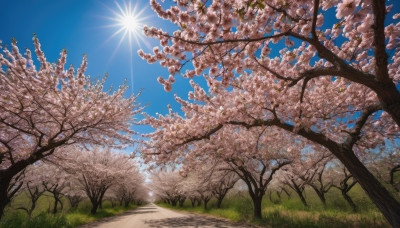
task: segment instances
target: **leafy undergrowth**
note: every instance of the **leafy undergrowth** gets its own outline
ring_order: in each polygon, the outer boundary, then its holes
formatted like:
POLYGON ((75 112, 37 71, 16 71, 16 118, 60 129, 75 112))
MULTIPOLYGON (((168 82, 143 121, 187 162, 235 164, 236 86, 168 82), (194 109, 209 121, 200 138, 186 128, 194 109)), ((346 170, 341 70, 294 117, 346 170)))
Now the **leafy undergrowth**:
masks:
POLYGON ((309 207, 304 207, 298 199, 294 196, 288 199, 273 203, 269 199, 265 198, 262 205, 262 219, 254 219, 252 203, 251 199, 246 195, 228 197, 223 201, 222 208, 217 209, 215 200, 211 200, 206 211, 202 205, 193 208, 188 200, 182 207, 177 206, 175 207, 165 203, 158 204, 160 206, 173 209, 205 214, 221 217, 237 222, 243 222, 265 227, 302 227, 313 228, 326 227, 330 228, 341 227, 363 227, 367 228, 374 227, 391 227, 379 211, 362 194, 361 190, 356 190, 353 192, 355 200, 360 209, 355 214, 337 194, 333 190, 328 201, 328 205, 325 208, 312 194, 308 194, 309 207))
POLYGON ((81 206, 77 209, 66 212, 60 213, 55 215, 42 211, 34 215, 30 220, 27 214, 22 211, 11 211, 7 212, 0 222, 0 228, 24 228, 22 227, 31 228, 64 228, 75 227, 101 218, 113 216, 129 210, 133 209, 137 207, 136 205, 132 205, 128 207, 118 206, 113 207, 106 203, 103 207, 103 209, 99 209, 95 215, 90 214, 90 205, 86 203, 81 206))

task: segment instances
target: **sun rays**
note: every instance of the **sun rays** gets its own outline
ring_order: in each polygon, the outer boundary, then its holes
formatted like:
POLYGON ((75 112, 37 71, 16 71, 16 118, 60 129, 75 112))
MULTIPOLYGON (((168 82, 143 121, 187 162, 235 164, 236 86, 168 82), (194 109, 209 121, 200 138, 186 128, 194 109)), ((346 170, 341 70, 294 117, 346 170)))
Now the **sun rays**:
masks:
POLYGON ((113 57, 119 49, 123 41, 127 40, 129 45, 130 61, 130 70, 132 91, 133 89, 133 44, 138 48, 142 48, 143 45, 149 49, 151 49, 151 46, 144 36, 142 32, 145 21, 151 17, 144 14, 146 7, 142 7, 140 10, 138 4, 133 5, 131 1, 126 2, 125 0, 121 4, 116 1, 114 1, 116 9, 109 8, 113 15, 110 17, 105 17, 114 23, 104 26, 105 27, 115 28, 117 30, 111 34, 111 35, 105 42, 110 41, 113 37, 121 36, 114 51, 110 57, 112 59, 113 57))

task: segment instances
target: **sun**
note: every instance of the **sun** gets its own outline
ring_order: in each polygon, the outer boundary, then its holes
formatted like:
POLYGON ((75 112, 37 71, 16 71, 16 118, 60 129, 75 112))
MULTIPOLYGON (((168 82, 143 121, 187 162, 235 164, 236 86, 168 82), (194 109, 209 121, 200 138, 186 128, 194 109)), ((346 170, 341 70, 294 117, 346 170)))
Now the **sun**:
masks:
POLYGON ((121 21, 122 25, 127 31, 132 32, 137 31, 135 30, 140 29, 140 25, 137 21, 137 20, 138 19, 131 15, 127 15, 123 17, 121 21))
POLYGON ((149 17, 144 15, 146 7, 142 7, 139 11, 139 6, 136 1, 136 5, 133 5, 131 1, 125 1, 121 4, 116 1, 114 1, 117 9, 110 9, 114 15, 111 17, 106 17, 115 23, 106 26, 104 27, 109 27, 116 28, 116 30, 111 36, 108 40, 118 35, 121 35, 121 38, 118 44, 117 49, 118 49, 124 39, 128 38, 129 44, 132 48, 132 43, 134 42, 140 47, 142 43, 148 46, 147 42, 142 33, 145 21, 149 17))

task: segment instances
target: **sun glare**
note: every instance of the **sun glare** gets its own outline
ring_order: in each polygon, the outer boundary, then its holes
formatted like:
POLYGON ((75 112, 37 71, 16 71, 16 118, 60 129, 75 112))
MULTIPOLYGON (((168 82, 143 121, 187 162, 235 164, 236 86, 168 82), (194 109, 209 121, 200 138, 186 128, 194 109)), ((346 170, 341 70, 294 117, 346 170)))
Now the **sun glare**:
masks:
POLYGON ((117 9, 118 10, 110 9, 113 13, 113 17, 106 17, 116 23, 106 26, 107 27, 112 27, 117 29, 111 36, 108 40, 118 35, 122 35, 119 42, 117 48, 118 49, 122 42, 127 37, 129 42, 130 47, 134 41, 139 47, 143 44, 148 45, 142 34, 142 30, 144 25, 145 19, 149 18, 143 15, 146 8, 144 6, 140 11, 138 5, 133 5, 131 1, 128 2, 124 1, 122 5, 116 1, 114 1, 117 9))

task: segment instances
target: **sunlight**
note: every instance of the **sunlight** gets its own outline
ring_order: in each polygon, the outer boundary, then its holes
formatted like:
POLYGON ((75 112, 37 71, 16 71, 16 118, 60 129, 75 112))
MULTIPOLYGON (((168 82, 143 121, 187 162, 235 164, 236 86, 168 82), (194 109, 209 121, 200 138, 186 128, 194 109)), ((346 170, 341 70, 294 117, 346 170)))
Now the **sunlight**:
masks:
POLYGON ((134 42, 140 49, 143 44, 147 47, 150 47, 150 45, 142 33, 142 28, 143 30, 145 20, 150 17, 145 15, 144 14, 146 7, 141 7, 139 8, 138 4, 133 5, 131 1, 128 2, 124 1, 122 5, 116 1, 114 1, 116 6, 118 10, 110 9, 114 15, 111 17, 105 17, 108 19, 115 22, 114 24, 107 25, 103 27, 109 27, 116 28, 116 31, 105 41, 107 42, 118 35, 120 35, 120 39, 116 48, 115 52, 118 50, 122 42, 127 38, 131 49, 134 42))

